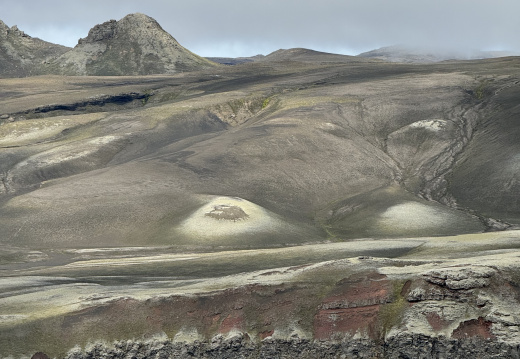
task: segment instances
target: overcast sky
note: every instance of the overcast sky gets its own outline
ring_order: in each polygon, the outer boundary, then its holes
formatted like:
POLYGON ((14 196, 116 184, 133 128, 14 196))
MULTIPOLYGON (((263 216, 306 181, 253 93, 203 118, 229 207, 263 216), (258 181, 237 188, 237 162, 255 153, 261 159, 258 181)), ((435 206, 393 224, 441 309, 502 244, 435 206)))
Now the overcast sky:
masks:
POLYGON ((48 41, 74 47, 80 37, 85 37, 92 26, 113 19, 119 20, 128 13, 141 12, 154 18, 185 47, 201 56, 228 56, 233 57, 266 54, 281 48, 303 47, 321 51, 354 55, 364 51, 395 44, 418 44, 429 47, 466 50, 474 49, 487 50, 507 50, 520 52, 520 0, 287 0, 0 0, 0 19, 10 26, 16 25, 28 34, 48 41))

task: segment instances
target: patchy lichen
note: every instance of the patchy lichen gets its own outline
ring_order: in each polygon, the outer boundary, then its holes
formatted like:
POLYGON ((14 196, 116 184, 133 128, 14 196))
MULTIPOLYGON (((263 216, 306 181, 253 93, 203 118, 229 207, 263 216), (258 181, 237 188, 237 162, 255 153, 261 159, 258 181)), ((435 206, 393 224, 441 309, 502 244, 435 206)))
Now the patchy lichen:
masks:
POLYGON ((407 281, 394 281, 393 284, 393 291, 392 296, 393 300, 389 303, 382 305, 379 313, 379 317, 381 325, 381 335, 384 339, 391 329, 397 326, 401 323, 406 308, 408 304, 402 292, 405 285, 407 281))

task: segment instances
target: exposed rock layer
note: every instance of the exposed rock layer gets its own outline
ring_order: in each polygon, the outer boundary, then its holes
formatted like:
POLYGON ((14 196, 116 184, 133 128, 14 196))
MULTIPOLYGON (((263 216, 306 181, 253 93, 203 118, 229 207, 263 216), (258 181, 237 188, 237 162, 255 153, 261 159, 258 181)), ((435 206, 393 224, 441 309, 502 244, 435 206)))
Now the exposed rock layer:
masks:
POLYGON ((148 358, 156 357, 161 358, 173 357, 178 358, 253 359, 291 359, 295 358, 312 359, 335 359, 339 358, 352 359, 370 358, 375 359, 392 359, 411 358, 434 359, 462 359, 485 358, 508 359, 517 358, 520 354, 520 349, 518 345, 511 345, 489 341, 467 339, 459 340, 416 335, 397 337, 379 345, 365 340, 347 340, 334 343, 304 340, 297 338, 290 340, 266 340, 261 343, 252 343, 241 336, 232 337, 227 339, 217 338, 210 342, 202 342, 193 344, 164 342, 158 341, 150 343, 133 342, 131 341, 118 343, 113 346, 98 345, 93 347, 86 352, 74 352, 68 355, 65 359, 91 359, 98 358, 102 359, 123 358, 130 356, 148 358))

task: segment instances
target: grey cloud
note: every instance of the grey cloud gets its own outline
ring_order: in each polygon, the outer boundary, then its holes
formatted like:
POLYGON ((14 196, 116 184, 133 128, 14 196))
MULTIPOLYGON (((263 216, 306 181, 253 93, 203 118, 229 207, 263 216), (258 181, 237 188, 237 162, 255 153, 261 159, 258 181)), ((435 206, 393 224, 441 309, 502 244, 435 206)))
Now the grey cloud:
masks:
POLYGON ((16 24, 30 35, 41 37, 45 40, 74 46, 79 37, 84 37, 92 26, 110 19, 119 19, 128 13, 141 12, 153 17, 184 46, 197 53, 207 56, 245 56, 273 51, 279 48, 305 47, 323 51, 354 54, 379 47, 395 44, 409 44, 440 49, 498 49, 520 51, 520 44, 517 35, 520 31, 520 23, 515 17, 520 11, 520 2, 516 0, 497 0, 493 2, 478 0, 325 0, 318 1, 292 0, 199 0, 181 1, 151 0, 145 1, 123 0, 51 0, 41 1, 19 0, 0 0, 0 19, 10 25, 16 24))

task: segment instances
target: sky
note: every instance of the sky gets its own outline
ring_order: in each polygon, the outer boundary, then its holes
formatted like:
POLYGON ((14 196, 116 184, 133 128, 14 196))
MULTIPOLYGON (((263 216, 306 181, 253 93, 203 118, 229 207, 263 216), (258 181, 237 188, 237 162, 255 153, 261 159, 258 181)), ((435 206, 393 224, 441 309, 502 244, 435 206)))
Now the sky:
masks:
POLYGON ((270 53, 275 50, 302 47, 320 51, 351 55, 389 45, 409 45, 446 51, 501 50, 520 52, 520 0, 273 0, 54 0, 0 0, 0 19, 9 26, 16 25, 29 35, 51 42, 73 47, 95 25, 113 19, 118 20, 130 13, 140 12, 152 17, 183 46, 202 56, 236 57, 270 53))

